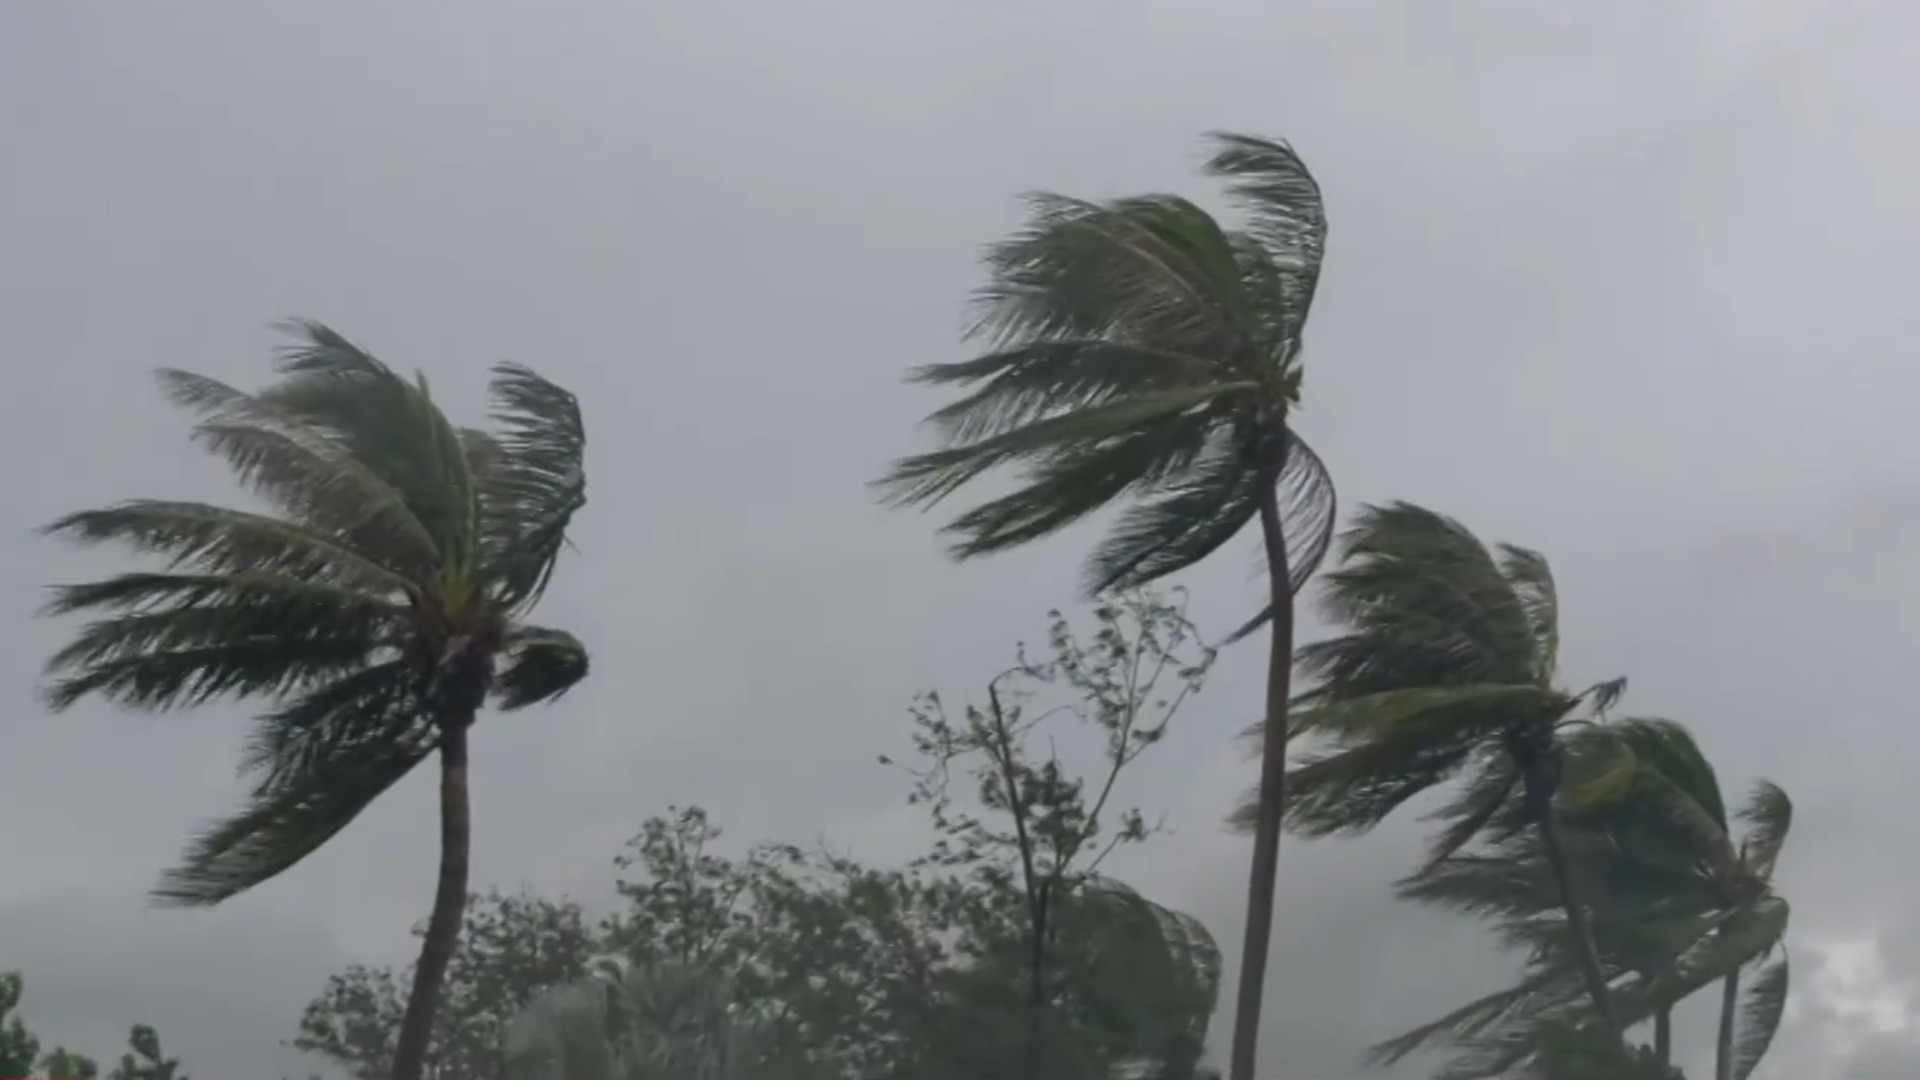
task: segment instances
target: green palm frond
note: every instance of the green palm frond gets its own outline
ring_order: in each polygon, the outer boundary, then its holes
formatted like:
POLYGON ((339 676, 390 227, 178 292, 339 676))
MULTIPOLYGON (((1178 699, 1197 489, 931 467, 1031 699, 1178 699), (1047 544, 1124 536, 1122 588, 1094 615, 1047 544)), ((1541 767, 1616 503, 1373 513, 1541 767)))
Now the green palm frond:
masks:
MULTIPOLYGON (((1287 432, 1288 447, 1277 484, 1278 501, 1288 560, 1290 592, 1297 595, 1320 569, 1333 543, 1338 515, 1337 494, 1330 475, 1318 454, 1294 432, 1287 432)), ((1275 611, 1271 604, 1228 636, 1222 644, 1234 644, 1269 624, 1275 611)))
MULTIPOLYGON (((1308 751, 1301 754, 1287 776, 1285 820, 1288 829, 1305 836, 1357 835, 1370 831, 1408 801, 1458 775, 1472 763, 1478 750, 1469 733, 1446 724, 1443 730, 1433 731, 1412 727, 1336 751, 1308 751)), ((1242 831, 1252 830, 1257 817, 1257 792, 1251 793, 1229 819, 1230 826, 1242 831)))
POLYGON ((165 873, 151 898, 161 906, 212 906, 275 877, 322 846, 437 747, 437 738, 429 728, 415 727, 382 743, 355 747, 352 753, 326 759, 303 773, 257 789, 245 810, 209 828, 190 845, 180 864, 165 873))
POLYGON ((169 398, 201 416, 192 433, 195 441, 226 460, 240 481, 300 524, 333 538, 369 560, 416 581, 439 565, 442 555, 439 540, 400 487, 338 436, 279 404, 250 395, 206 377, 173 369, 157 373, 169 398))
POLYGON ((584 460, 585 429, 577 397, 521 364, 498 364, 489 389, 494 402, 493 417, 502 430, 492 443, 495 456, 476 472, 484 478, 486 517, 484 525, 488 566, 482 571, 509 610, 523 610, 538 601, 549 581, 573 517, 586 503, 584 460))
POLYGON ((1283 284, 1277 309, 1286 313, 1286 321, 1277 328, 1285 341, 1299 342, 1315 294, 1325 251, 1328 224, 1321 189, 1299 155, 1284 141, 1216 131, 1209 136, 1217 148, 1206 169, 1210 174, 1229 179, 1228 194, 1247 214, 1246 232, 1257 240, 1281 272, 1283 284))
POLYGON ((392 660, 363 667, 315 687, 258 717, 242 752, 240 775, 258 777, 260 785, 279 789, 324 766, 326 762, 347 757, 368 746, 378 746, 398 737, 416 723, 412 666, 401 660, 392 660))
POLYGON ((521 626, 508 636, 501 668, 495 681, 499 707, 510 711, 557 700, 584 679, 588 673, 589 659, 584 645, 571 633, 541 627, 521 626))
POLYGON ((1780 897, 1766 897, 1749 908, 1723 912, 1715 921, 1714 932, 1702 936, 1658 975, 1625 986, 1620 995, 1623 1022, 1630 1024, 1646 1020, 1659 1008, 1678 1001, 1720 981, 1773 948, 1784 938, 1791 907, 1780 897))
POLYGON ((278 574, 403 595, 414 587, 411 579, 345 545, 338 537, 311 526, 205 504, 154 500, 132 500, 104 508, 68 514, 41 528, 40 533, 88 546, 120 541, 137 553, 163 556, 173 569, 192 569, 211 574, 244 572, 278 574))
POLYGON ((966 336, 989 342, 996 350, 1035 341, 1086 340, 1122 341, 1199 359, 1213 367, 1219 345, 1234 340, 1229 297, 1239 286, 1228 239, 1208 215, 1188 201, 1172 196, 1142 196, 1102 204, 1046 193, 1028 195, 1029 220, 1026 228, 988 250, 989 283, 975 295, 975 321, 966 336))
MULTIPOLYGON (((1206 428, 1179 422, 1194 420, 1191 414, 1251 388, 1246 382, 1200 384, 1131 395, 1122 400, 1053 415, 975 442, 904 458, 876 485, 890 504, 922 507, 937 501, 991 469, 1025 458, 1036 460, 1039 471, 1075 463, 1075 458, 1126 445, 1173 426, 1188 432, 1190 440, 1206 428)), ((1185 444, 1174 443, 1148 462, 1180 463, 1179 453, 1197 457, 1204 444, 1191 440, 1185 444)))
POLYGON ((1300 667, 1322 694, 1356 695, 1413 687, 1538 683, 1542 655, 1554 645, 1540 636, 1523 602, 1491 551, 1459 522, 1410 503, 1363 507, 1341 539, 1341 563, 1323 579, 1322 610, 1327 619, 1347 632, 1303 647, 1297 656, 1300 667))
POLYGON ((66 709, 85 696, 98 695, 126 706, 160 711, 222 697, 285 693, 322 681, 365 663, 399 616, 399 609, 385 600, 343 588, 276 575, 193 575, 129 574, 90 585, 61 586, 49 608, 59 611, 108 609, 110 616, 87 624, 46 662, 46 700, 55 711, 66 709))
POLYGON ((1772 782, 1763 780, 1756 783, 1738 817, 1747 830, 1744 842, 1745 861, 1749 872, 1762 879, 1769 879, 1772 875, 1791 826, 1793 810, 1791 801, 1784 790, 1772 782))
POLYGON ((276 366, 283 378, 257 396, 261 403, 334 438, 350 456, 393 488, 434 541, 444 563, 466 571, 478 537, 477 492, 460 434, 433 401, 423 376, 409 381, 330 328, 309 320, 290 320, 281 327, 297 339, 281 351, 276 366))
POLYGON ((1560 635, 1557 590, 1550 566, 1539 552, 1509 544, 1499 544, 1498 549, 1500 571, 1509 584, 1527 620, 1536 643, 1536 678, 1543 683, 1550 683, 1557 678, 1560 635))
POLYGON ((1763 967, 1757 977, 1746 986, 1732 1058, 1732 1080, 1748 1080, 1769 1049, 1783 1019, 1789 984, 1789 963, 1785 954, 1763 967))

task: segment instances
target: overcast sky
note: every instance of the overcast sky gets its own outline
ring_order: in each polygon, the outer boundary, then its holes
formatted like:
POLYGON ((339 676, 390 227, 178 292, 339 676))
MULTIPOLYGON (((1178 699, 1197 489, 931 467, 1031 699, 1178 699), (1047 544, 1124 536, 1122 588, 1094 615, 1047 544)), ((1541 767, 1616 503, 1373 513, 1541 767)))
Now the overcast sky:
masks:
MULTIPOLYGON (((115 565, 51 546, 28 531, 61 511, 129 496, 220 497, 228 489, 145 376, 160 364, 256 383, 283 315, 324 319, 399 367, 426 369, 450 410, 477 419, 485 364, 511 357, 565 382, 586 402, 592 500, 541 620, 579 631, 600 660, 592 682, 554 709, 484 722, 475 746, 476 881, 597 895, 619 842, 671 802, 702 802, 740 839, 834 837, 882 860, 912 845, 899 779, 871 762, 906 745, 904 706, 915 689, 976 687, 1072 593, 1085 531, 985 564, 945 565, 929 519, 872 508, 863 487, 937 401, 897 382, 905 365, 960 357, 956 334, 979 247, 1014 225, 1024 189, 1108 196, 1160 188, 1200 194, 1197 135, 1218 127, 1292 138, 1323 181, 1333 222, 1300 425, 1334 470, 1347 504, 1406 497, 1550 554, 1562 581, 1570 680, 1630 675, 1632 710, 1690 722, 1734 788, 1763 773, 1786 785, 1801 809, 1781 883, 1795 904, 1796 1013, 1771 1075, 1818 1080, 1920 1076, 1920 871, 1912 868, 1910 771, 1920 745, 1907 678, 1920 652, 1920 564, 1900 538, 1920 531, 1912 286, 1920 273, 1918 9, 1889 0, 746 0, 288 4, 10 0, 0 6, 0 313, 10 390, 0 398, 0 453, 12 464, 0 526, 0 686, 9 697, 0 806, 0 968, 24 968, 32 1025, 110 1056, 132 1021, 151 1020, 200 1080, 264 1079, 306 1068, 278 1046, 328 972, 353 960, 402 961, 433 889, 433 779, 422 771, 297 871, 212 913, 143 912, 142 893, 197 823, 232 807, 241 714, 46 716, 30 693, 59 628, 31 619, 41 586, 115 565)), ((1359 1080, 1358 1050, 1507 972, 1460 923, 1395 907, 1383 891, 1411 856, 1410 826, 1354 844, 1287 847, 1264 1055, 1277 1079, 1359 1080)), ((1257 713, 1261 649, 1233 654, 1134 793, 1169 812, 1176 834, 1126 868, 1143 890, 1204 916, 1231 953, 1239 932, 1245 842, 1216 823, 1253 771, 1231 736, 1257 713)), ((1250 540, 1189 577, 1201 620, 1222 631, 1258 592, 1250 540)), ((1689 1019, 1689 1046, 1709 1040, 1711 1018, 1689 1019)))

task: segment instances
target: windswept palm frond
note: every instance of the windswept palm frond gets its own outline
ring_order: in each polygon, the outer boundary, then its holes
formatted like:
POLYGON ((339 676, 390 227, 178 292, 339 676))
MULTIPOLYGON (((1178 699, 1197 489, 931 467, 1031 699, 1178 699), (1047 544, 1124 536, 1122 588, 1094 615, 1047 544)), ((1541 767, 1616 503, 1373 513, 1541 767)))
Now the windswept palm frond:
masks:
POLYGON ((1748 1080, 1770 1048, 1784 1016, 1789 984, 1789 961, 1785 954, 1761 968, 1755 979, 1745 987, 1731 1063, 1731 1080, 1748 1080))
POLYGON ((1771 878, 1791 827, 1793 812, 1792 803, 1784 790, 1772 782, 1763 780, 1756 783, 1738 818, 1747 831, 1742 841, 1745 861, 1750 872, 1763 879, 1771 878))
POLYGON ((162 906, 214 906, 279 875, 325 844, 376 799, 434 751, 438 742, 432 730, 417 726, 320 761, 297 775, 277 776, 259 786, 244 811, 209 828, 191 844, 179 865, 167 871, 151 895, 162 906))
POLYGON ((496 364, 489 394, 494 398, 493 416, 502 431, 494 440, 495 455, 479 473, 486 493, 483 501, 484 567, 479 571, 505 609, 517 612, 536 604, 549 582, 573 517, 586 503, 584 462, 585 430, 577 397, 523 365, 496 364))

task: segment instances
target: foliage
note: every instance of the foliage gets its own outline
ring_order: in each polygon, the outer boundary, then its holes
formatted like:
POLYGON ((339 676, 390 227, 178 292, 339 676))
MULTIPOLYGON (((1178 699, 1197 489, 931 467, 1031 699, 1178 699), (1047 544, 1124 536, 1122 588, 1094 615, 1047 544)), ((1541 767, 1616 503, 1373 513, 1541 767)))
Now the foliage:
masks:
POLYGON ((145 1025, 137 1025, 132 1029, 129 1039, 131 1052, 123 1055, 119 1063, 109 1075, 109 1080, 190 1080, 179 1072, 179 1060, 166 1057, 161 1047, 158 1036, 154 1029, 145 1025))
MULTIPOLYGON (((99 1075, 96 1060, 61 1046, 40 1055, 40 1041, 28 1031, 21 1019, 15 1014, 23 995, 24 981, 18 972, 0 972, 0 1077, 17 1078, 39 1075, 52 1080, 92 1080, 99 1075)), ((108 1075, 108 1080, 190 1080, 179 1072, 180 1062, 163 1054, 157 1032, 151 1026, 134 1024, 129 1035, 130 1050, 108 1075)))
MULTIPOLYGON (((910 801, 927 806, 939 839, 917 865, 964 872, 978 887, 980 910, 1000 908, 1003 927, 979 936, 975 994, 1024 988, 1024 1000, 1002 1002, 1014 1030, 1025 1030, 1027 1046, 984 1067, 1005 1071, 1013 1061, 1025 1061, 1025 1075, 1107 1075, 1124 1063, 1144 1062, 1157 1071, 1197 1062, 1218 987, 1219 955, 1205 929, 1096 874, 1115 847, 1144 840, 1152 829, 1139 809, 1112 810, 1120 775, 1163 737, 1183 703, 1199 690, 1214 658, 1181 607, 1150 593, 1129 592, 1097 604, 1093 637, 1083 642, 1056 610, 1045 653, 1037 658, 1021 647, 1017 665, 989 682, 985 702, 951 716, 937 693, 926 694, 914 707, 915 748, 922 761, 910 801), (1083 776, 1061 757, 1061 747, 1090 732, 1100 744, 1095 766, 1083 776), (1151 1008, 1110 999, 1116 985, 1161 995, 1151 1008), (1096 976, 1132 964, 1153 978, 1121 982, 1096 976), (971 803, 956 801, 952 783, 958 771, 970 782, 971 803), (1123 1027, 1094 1019, 1110 1011, 1127 1016, 1123 1027), (1062 940, 1096 951, 1061 953, 1062 940), (1084 960, 1080 970, 1063 969, 1062 960, 1084 960), (1032 749, 1044 742, 1044 759, 1032 749)), ((971 1039, 973 1052, 998 1040, 971 1039)))
POLYGON ((768 1067, 764 1017, 739 1004, 727 980, 708 967, 669 964, 656 967, 625 965, 583 982, 545 991, 517 1018, 507 1035, 508 1080, 747 1080, 751 1078, 804 1080, 789 1068, 768 1067))
MULTIPOLYGON (((602 945, 577 903, 543 899, 526 892, 508 895, 495 891, 470 898, 460 941, 449 968, 428 1057, 428 1076, 440 1080, 499 1080, 504 1074, 499 1039, 510 1019, 542 990, 586 977, 602 945)), ((385 1080, 389 1073, 412 972, 356 965, 330 978, 323 993, 307 1006, 292 1046, 327 1058, 357 1080, 385 1080)))
POLYGON ((443 776, 441 873, 395 1056, 395 1080, 420 1080, 446 963, 459 933, 468 857, 467 731, 485 701, 510 710, 560 697, 587 674, 587 653, 572 635, 525 622, 548 583, 573 514, 584 504, 584 426, 575 397, 521 365, 495 365, 490 388, 496 431, 456 428, 433 400, 423 376, 410 381, 325 326, 308 322, 290 327, 297 339, 276 362, 277 381, 256 395, 180 370, 159 373, 170 398, 200 416, 192 434, 273 510, 265 515, 200 503, 140 500, 63 516, 45 531, 83 544, 117 541, 164 562, 165 570, 128 572, 100 581, 55 587, 48 613, 98 615, 48 661, 48 701, 59 710, 90 696, 155 712, 228 698, 265 701, 241 769, 255 781, 244 810, 204 832, 153 892, 159 903, 213 906, 278 875, 317 850, 418 764, 438 751, 443 776))
MULTIPOLYGON (((1607 777, 1608 793, 1583 801, 1567 798, 1557 807, 1570 858, 1580 868, 1600 956, 1616 985, 1615 998, 1623 1020, 1631 1024, 1666 1015, 1685 996, 1736 979, 1744 967, 1760 971, 1737 1015, 1727 1015, 1726 1076, 1747 1080, 1778 1029, 1787 984, 1785 956, 1767 963, 1780 946, 1788 906, 1771 892, 1768 878, 1784 841, 1792 810, 1782 790, 1763 781, 1736 819, 1750 823, 1746 837, 1736 837, 1712 767, 1684 728, 1668 721, 1632 720, 1580 733, 1569 742, 1569 757, 1586 761, 1585 771, 1607 777)), ((1558 903, 1537 834, 1521 832, 1476 851, 1450 856, 1402 882, 1398 889, 1406 898, 1490 919, 1501 939, 1529 955, 1520 981, 1376 1048, 1379 1058, 1391 1062, 1418 1048, 1451 1044, 1467 1048, 1444 1075, 1463 1079, 1504 1076, 1543 1053, 1545 1035, 1588 1017, 1558 903)))
POLYGON ((270 505, 271 515, 188 502, 136 500, 62 517, 45 531, 83 544, 119 541, 167 567, 55 588, 49 614, 98 613, 49 663, 49 702, 60 709, 93 695, 130 707, 162 711, 228 697, 268 699, 243 765, 258 781, 247 810, 207 833, 155 892, 164 903, 215 904, 289 868, 332 836, 439 744, 432 725, 463 673, 509 708, 558 696, 585 671, 585 656, 571 636, 515 622, 538 599, 572 513, 581 503, 579 414, 571 396, 522 367, 499 365, 492 390, 502 435, 455 428, 430 398, 424 381, 408 381, 325 326, 305 322, 275 367, 281 379, 256 395, 181 370, 160 372, 169 397, 199 415, 194 440, 229 462, 240 482, 270 505))

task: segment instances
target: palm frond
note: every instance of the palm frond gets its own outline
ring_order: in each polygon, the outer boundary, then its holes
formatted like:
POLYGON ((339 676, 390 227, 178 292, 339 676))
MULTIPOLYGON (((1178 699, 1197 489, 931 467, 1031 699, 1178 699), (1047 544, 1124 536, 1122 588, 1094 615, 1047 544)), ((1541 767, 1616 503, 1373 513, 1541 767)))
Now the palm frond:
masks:
POLYGON ((137 552, 164 556, 172 569, 188 568, 211 574, 244 572, 278 574, 403 595, 414 587, 411 579, 345 545, 336 537, 306 525, 201 503, 134 499, 107 507, 68 514, 41 528, 41 533, 89 546, 110 542, 122 542, 137 552))
POLYGON ((1192 203, 1172 196, 1147 196, 1101 204, 1045 193, 1029 194, 1027 226, 986 253, 990 282, 975 295, 975 319, 966 336, 987 342, 995 350, 1041 341, 1098 340, 1126 342, 1166 352, 1210 358, 1235 335, 1230 310, 1222 296, 1237 287, 1230 246, 1212 219, 1192 203))
MULTIPOLYGON (((1459 774, 1476 756, 1478 732, 1460 726, 1445 711, 1412 714, 1377 735, 1334 750, 1304 752, 1287 774, 1285 819, 1289 829, 1305 836, 1357 835, 1371 830, 1407 801, 1459 774)), ((1249 829, 1256 820, 1257 795, 1242 804, 1228 821, 1238 829, 1249 829)))
POLYGON ((1135 588, 1195 564, 1223 546, 1257 515, 1257 473, 1248 467, 1223 429, 1207 437, 1205 446, 1185 474, 1151 498, 1142 500, 1124 511, 1088 559, 1084 575, 1084 591, 1093 596, 1111 589, 1135 588))
POLYGON ((420 726, 382 745, 358 747, 352 755, 329 758, 306 773, 257 792, 243 811, 213 826, 192 843, 178 865, 166 872, 150 896, 160 906, 211 906, 227 900, 286 871, 327 842, 378 797, 436 749, 438 739, 430 727, 420 726))
POLYGON ((1302 673, 1329 692, 1357 695, 1398 688, 1537 681, 1540 648, 1525 608, 1490 551, 1459 522, 1410 503, 1363 507, 1341 539, 1341 565, 1325 576, 1321 604, 1326 619, 1347 628, 1343 634, 1304 646, 1297 654, 1302 673))
POLYGON ((312 320, 288 320, 279 327, 297 339, 282 349, 275 365, 282 378, 256 396, 259 402, 316 430, 328 432, 350 456, 400 494, 406 506, 433 539, 445 565, 466 569, 478 538, 478 491, 467 463, 460 434, 434 402, 423 376, 410 382, 331 328, 312 320))
POLYGON ((1328 225, 1321 190, 1300 156, 1284 141, 1216 131, 1209 136, 1217 148, 1206 169, 1210 174, 1228 179, 1228 194, 1247 215, 1246 232, 1258 240, 1284 275, 1283 307, 1289 320, 1281 329, 1286 341, 1299 342, 1315 295, 1324 255, 1328 225))
POLYGON ((1731 1074, 1732 1080, 1748 1080, 1769 1049, 1783 1019, 1789 984, 1789 960, 1782 954, 1778 959, 1765 966, 1746 988, 1740 1014, 1738 1032, 1734 1045, 1731 1074))
POLYGON ((1557 679, 1560 640, 1557 590, 1550 566, 1544 556, 1536 551, 1510 544, 1499 544, 1497 548, 1501 573, 1509 583, 1533 632, 1536 643, 1536 677, 1544 684, 1557 679))
POLYGON ((967 443, 1012 431, 1051 414, 1111 403, 1132 395, 1216 382, 1212 367, 1198 358, 1127 343, 1094 339, 1039 340, 1010 347, 968 361, 924 366, 910 371, 909 380, 932 385, 986 383, 978 389, 929 415, 927 420, 948 442, 967 443))
POLYGON ((1657 1010, 1716 983, 1777 945, 1784 936, 1791 909, 1784 899, 1768 896, 1749 908, 1724 912, 1716 921, 1715 933, 1706 934, 1673 961, 1670 967, 1651 979, 1638 980, 1622 988, 1620 995, 1622 1024, 1643 1022, 1657 1010))
MULTIPOLYGON (((1291 593, 1298 594, 1319 570, 1331 548, 1337 522, 1338 506, 1336 489, 1321 457, 1290 428, 1287 433, 1288 447, 1276 487, 1287 555, 1291 593)), ((1257 615, 1235 630, 1222 644, 1237 643, 1265 626, 1274 615, 1271 603, 1257 615)))
POLYGON ((339 434, 274 401, 242 392, 214 379, 165 368, 157 373, 168 398, 202 417, 193 430, 194 441, 225 459, 239 480, 301 524, 336 539, 368 559, 417 581, 437 569, 442 552, 439 540, 393 479, 356 455, 355 448, 339 434))
MULTIPOLYGON (((874 485, 886 501, 897 506, 924 506, 936 503, 967 483, 994 468, 1025 458, 1044 464, 1068 455, 1100 450, 1198 410, 1217 405, 1222 399, 1254 389, 1253 383, 1223 382, 1182 387, 1131 396, 1119 401, 1046 417, 1006 432, 966 444, 904 458, 874 485)), ((1188 451, 1196 454, 1202 447, 1193 444, 1188 451)))
POLYGON ((1131 492, 1151 491, 1164 481, 1182 474, 1205 449, 1217 418, 1204 412, 1167 417, 1098 444, 1069 447, 1031 460, 1024 485, 1008 495, 988 501, 956 517, 942 532, 956 538, 949 551, 958 560, 1008 549, 1051 534, 1099 510, 1131 492))
POLYGON ((589 660, 585 646, 573 635, 564 631, 532 626, 520 626, 510 635, 506 643, 502 667, 496 678, 495 688, 499 707, 509 711, 559 699, 585 678, 588 672, 589 660))
POLYGON ((1738 817, 1746 829, 1744 844, 1746 865, 1751 873, 1764 880, 1772 876, 1791 826, 1793 811, 1791 800, 1783 789, 1771 782, 1762 780, 1756 783, 1738 817))
POLYGON ((383 599, 318 582, 306 582, 280 575, 182 575, 132 574, 94 584, 62 587, 52 605, 55 610, 120 609, 108 617, 88 624, 46 662, 46 699, 54 710, 64 710, 84 697, 97 695, 127 706, 161 711, 225 696, 272 695, 323 681, 362 664, 380 645, 400 610, 383 599))
POLYGON ((522 365, 496 364, 489 392, 494 401, 493 418, 503 431, 492 442, 493 456, 474 463, 474 471, 482 477, 487 566, 484 573, 510 611, 527 609, 544 593, 573 517, 586 504, 584 424, 577 396, 522 365))
POLYGON ((412 670, 405 661, 392 660, 357 669, 313 688, 257 718, 254 728, 243 748, 240 770, 242 776, 256 776, 262 789, 279 789, 322 767, 328 761, 352 755, 369 746, 383 746, 413 725, 418 711, 412 688, 412 670))

